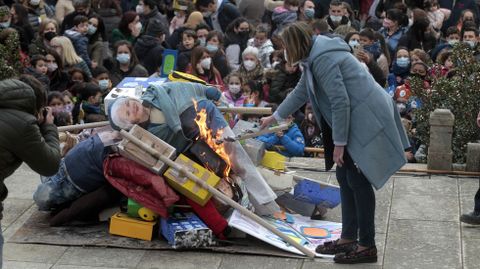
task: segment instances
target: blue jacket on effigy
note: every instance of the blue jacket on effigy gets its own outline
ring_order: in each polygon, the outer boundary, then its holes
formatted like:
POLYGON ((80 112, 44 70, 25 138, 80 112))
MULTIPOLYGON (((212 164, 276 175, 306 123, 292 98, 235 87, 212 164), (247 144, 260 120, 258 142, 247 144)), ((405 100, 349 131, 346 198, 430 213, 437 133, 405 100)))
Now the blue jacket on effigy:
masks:
POLYGON ((280 145, 285 147, 285 151, 280 151, 281 154, 290 157, 300 157, 304 155, 305 142, 304 137, 300 130, 296 124, 292 124, 292 125, 284 134, 281 138, 275 133, 266 134, 258 137, 256 139, 265 143, 267 148, 271 148, 275 145, 280 145))
POLYGON ((143 103, 151 106, 162 111, 166 120, 166 124, 148 124, 147 130, 161 139, 173 146, 180 151, 188 144, 188 140, 185 136, 182 130, 182 124, 180 119, 180 115, 193 105, 193 99, 197 102, 208 100, 217 101, 221 96, 221 92, 213 87, 196 83, 180 82, 168 82, 161 85, 150 85, 142 97, 143 103))

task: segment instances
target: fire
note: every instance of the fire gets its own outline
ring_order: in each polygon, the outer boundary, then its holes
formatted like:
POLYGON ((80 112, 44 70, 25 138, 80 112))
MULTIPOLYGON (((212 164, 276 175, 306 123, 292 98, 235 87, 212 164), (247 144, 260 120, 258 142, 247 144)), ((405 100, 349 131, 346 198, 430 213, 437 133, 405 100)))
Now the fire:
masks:
POLYGON ((220 140, 224 131, 223 129, 218 129, 215 135, 214 135, 211 129, 207 125, 207 114, 206 109, 202 109, 198 112, 197 106, 197 102, 193 99, 194 106, 197 113, 195 120, 196 123, 199 128, 200 138, 206 142, 210 148, 218 154, 227 164, 226 168, 224 172, 224 176, 226 177, 229 175, 231 167, 231 163, 228 155, 225 150, 224 143, 217 144, 215 140, 220 140))

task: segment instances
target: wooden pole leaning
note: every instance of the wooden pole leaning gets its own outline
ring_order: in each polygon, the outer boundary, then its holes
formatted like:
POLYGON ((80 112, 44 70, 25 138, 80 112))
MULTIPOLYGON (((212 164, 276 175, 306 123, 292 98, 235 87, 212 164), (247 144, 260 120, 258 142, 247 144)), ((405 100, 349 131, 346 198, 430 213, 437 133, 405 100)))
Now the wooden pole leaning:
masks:
POLYGON ((288 243, 312 259, 315 257, 315 253, 301 245, 289 237, 279 231, 266 221, 253 213, 249 211, 242 206, 231 199, 196 176, 183 166, 162 155, 157 151, 126 131, 121 129, 121 135, 127 139, 163 162, 183 175, 184 175, 198 184, 203 188, 208 190, 213 195, 234 208, 238 210, 243 214, 281 238, 288 243))
POLYGON ((255 115, 271 115, 272 111, 270 107, 216 107, 218 108, 220 112, 227 112, 244 114, 255 115))
POLYGON ((101 127, 111 124, 110 123, 109 121, 99 121, 101 122, 96 122, 81 124, 74 125, 62 126, 57 128, 58 132, 73 131, 87 129, 101 127))

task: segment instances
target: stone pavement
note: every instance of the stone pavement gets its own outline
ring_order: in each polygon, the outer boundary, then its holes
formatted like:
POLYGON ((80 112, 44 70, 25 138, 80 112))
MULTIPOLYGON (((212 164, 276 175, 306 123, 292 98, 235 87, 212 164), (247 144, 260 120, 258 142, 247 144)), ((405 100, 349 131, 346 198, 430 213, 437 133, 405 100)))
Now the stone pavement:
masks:
MULTIPOLYGON (((471 211, 473 207, 473 196, 478 188, 479 178, 461 178, 463 177, 397 175, 383 188, 377 192, 376 226, 379 261, 375 264, 344 266, 336 265, 330 260, 321 259, 311 260, 281 258, 258 256, 221 254, 206 252, 186 252, 131 250, 111 248, 90 248, 6 243, 4 247, 4 269, 107 269, 122 268, 151 269, 155 268, 182 269, 223 268, 227 269, 292 268, 304 269, 323 268, 351 268, 374 269, 415 268, 424 269, 429 268, 444 269, 460 268, 469 269, 480 268, 480 228, 461 224, 458 219, 460 214, 471 211)), ((6 242, 32 213, 37 209, 32 200, 32 195, 39 181, 39 176, 23 165, 17 172, 6 180, 10 195, 4 203, 4 218, 2 222, 2 229, 6 242)), ((304 176, 336 183, 334 177, 327 173, 306 172, 304 176)), ((340 207, 327 213, 327 220, 340 221, 340 207)), ((309 159, 298 159, 294 162, 309 162, 309 159)), ((320 167, 312 163, 309 167, 320 167)))

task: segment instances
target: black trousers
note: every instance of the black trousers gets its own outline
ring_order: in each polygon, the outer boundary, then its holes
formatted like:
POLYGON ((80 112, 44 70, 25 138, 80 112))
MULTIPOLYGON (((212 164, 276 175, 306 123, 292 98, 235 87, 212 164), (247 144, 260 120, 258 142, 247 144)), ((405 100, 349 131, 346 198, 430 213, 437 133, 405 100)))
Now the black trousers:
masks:
POLYGON ((344 157, 344 165, 336 168, 336 175, 340 186, 341 198, 342 220, 342 230, 341 239, 359 240, 360 245, 368 247, 375 246, 375 227, 374 223, 375 211, 375 195, 371 184, 360 171, 356 167, 348 153, 345 150, 344 157))
POLYGON ((475 203, 474 208, 474 212, 478 214, 480 214, 480 178, 479 181, 479 189, 478 189, 476 194, 474 198, 475 203))

